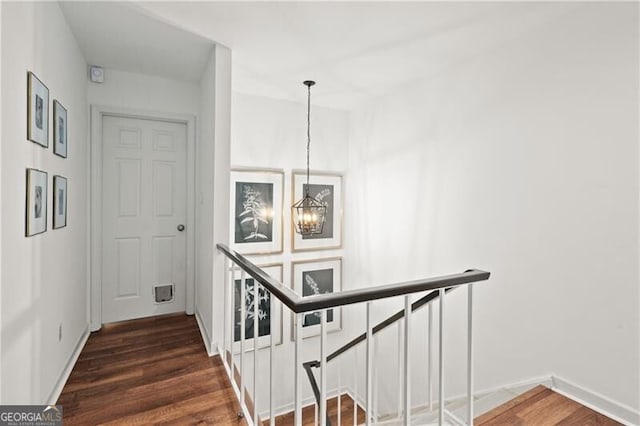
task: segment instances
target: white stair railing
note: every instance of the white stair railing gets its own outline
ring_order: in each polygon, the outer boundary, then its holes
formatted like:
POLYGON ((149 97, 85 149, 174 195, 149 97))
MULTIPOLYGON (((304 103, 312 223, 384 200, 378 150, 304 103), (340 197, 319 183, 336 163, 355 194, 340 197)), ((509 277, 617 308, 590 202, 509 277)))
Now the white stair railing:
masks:
MULTIPOLYGON (((241 408, 241 415, 249 425, 260 425, 258 389, 260 330, 260 290, 269 297, 270 313, 276 312, 275 304, 288 307, 294 313, 294 388, 293 403, 294 425, 302 426, 302 408, 303 368, 306 368, 315 398, 315 424, 328 426, 327 394, 328 390, 328 363, 342 354, 352 349, 355 357, 354 367, 353 424, 357 424, 359 409, 358 405, 357 348, 360 343, 365 342, 365 403, 363 409, 367 426, 377 421, 378 403, 378 374, 379 364, 376 333, 398 321, 402 344, 397 349, 402 349, 400 383, 399 414, 403 425, 410 425, 412 420, 411 369, 412 352, 410 346, 412 336, 411 313, 425 305, 428 305, 427 343, 427 407, 433 410, 433 301, 439 298, 438 351, 438 424, 443 425, 447 420, 457 424, 465 424, 445 408, 444 371, 445 353, 444 340, 445 296, 448 290, 468 284, 467 325, 467 425, 473 425, 473 288, 471 283, 488 280, 490 273, 472 269, 460 274, 350 291, 301 297, 271 277, 241 255, 219 243, 218 248, 228 259, 226 277, 231 279, 225 287, 226 306, 223 345, 219 350, 228 375, 241 408), (366 332, 330 354, 327 347, 328 310, 356 303, 366 303, 366 332), (302 362, 302 337, 304 315, 311 312, 320 312, 320 361, 302 362), (404 296, 404 309, 377 325, 373 325, 372 310, 373 301, 397 296, 404 296), (253 364, 251 382, 252 396, 247 396, 246 353, 247 300, 252 300, 252 347, 253 364), (411 294, 426 291, 432 292, 411 303, 411 294), (319 387, 310 368, 320 368, 319 387), (239 292, 236 289, 236 276, 240 270, 239 292), (254 285, 247 286, 249 278, 254 285), (240 298, 236 302, 236 292, 240 298)), ((274 372, 274 315, 270 315, 269 360, 269 386, 268 413, 270 425, 275 425, 276 415, 274 396, 277 380, 284 375, 274 372)), ((341 425, 341 383, 339 379, 337 390, 338 425, 341 425)))

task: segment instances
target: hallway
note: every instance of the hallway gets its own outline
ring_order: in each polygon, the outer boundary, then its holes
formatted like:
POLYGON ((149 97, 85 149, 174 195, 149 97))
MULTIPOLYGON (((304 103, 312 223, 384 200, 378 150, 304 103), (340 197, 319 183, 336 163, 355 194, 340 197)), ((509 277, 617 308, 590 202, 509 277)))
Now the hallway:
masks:
POLYGON ((105 325, 100 331, 92 333, 75 366, 58 401, 63 406, 64 424, 71 425, 124 424, 246 424, 235 416, 239 408, 219 357, 209 358, 203 345, 195 317, 182 314, 175 314, 105 325))
MULTIPOLYGON (((193 424, 246 425, 245 421, 237 418, 239 407, 219 357, 208 357, 203 345, 195 317, 182 314, 172 314, 105 325, 101 330, 92 334, 83 350, 57 403, 63 405, 64 423, 68 425, 110 424, 117 425, 162 424, 193 424)), ((488 425, 522 424, 567 425, 598 424, 613 425, 617 423, 546 388, 540 386, 475 419, 477 424, 488 425)), ((352 423, 352 399, 344 396, 342 419, 347 425, 352 423)), ((304 409, 304 424, 313 424, 314 416, 311 406, 304 409)), ((292 414, 277 417, 277 424, 293 424, 292 414)), ((329 401, 329 411, 335 422, 335 398, 329 401)), ((359 421, 364 422, 364 412, 360 410, 359 421)))

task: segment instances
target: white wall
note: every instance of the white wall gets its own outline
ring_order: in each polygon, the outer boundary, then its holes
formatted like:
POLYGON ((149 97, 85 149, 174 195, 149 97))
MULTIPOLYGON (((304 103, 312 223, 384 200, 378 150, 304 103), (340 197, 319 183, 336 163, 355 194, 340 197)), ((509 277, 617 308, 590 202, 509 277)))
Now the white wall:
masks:
MULTIPOLYGON (((475 55, 437 75, 353 111, 349 159, 347 213, 346 279, 357 286, 457 272, 474 267, 493 272, 490 281, 476 285, 476 387, 484 389, 553 373, 629 407, 639 408, 638 189, 638 4, 577 3, 571 13, 554 16, 519 39, 505 40, 504 44, 475 55)), ((464 379, 464 292, 458 291, 449 299, 446 378, 449 396, 462 394, 464 379)), ((424 339, 416 339, 413 405, 424 403, 424 339)), ((390 333, 381 348, 383 357, 395 359, 395 336, 390 333)), ((395 369, 382 371, 390 399, 395 395, 395 369)), ((416 332, 424 336, 425 313, 415 316, 416 332)), ((380 318, 392 309, 392 303, 376 304, 375 313, 380 318)))
POLYGON ((214 50, 215 56, 214 91, 214 131, 213 180, 213 251, 213 288, 212 292, 213 322, 213 339, 217 347, 223 342, 224 320, 221 316, 225 309, 225 263, 225 256, 215 249, 215 244, 229 241, 229 209, 230 187, 229 180, 231 141, 231 77, 232 57, 231 50, 221 45, 216 45, 214 50))
POLYGON ((2 3, 2 143, 1 147, 2 239, 1 334, 2 404, 30 404, 47 402, 76 345, 89 325, 86 311, 87 285, 87 266, 88 169, 86 65, 74 38, 65 21, 57 3, 2 3), (51 121, 53 99, 58 99, 68 110, 68 159, 53 155, 51 126, 48 150, 26 140, 27 70, 33 71, 49 88, 51 121), (68 226, 54 231, 49 217, 47 233, 25 238, 25 170, 29 166, 48 172, 48 212, 52 212, 51 187, 54 173, 68 178, 68 226), (58 342, 58 328, 61 323, 63 329, 62 340, 58 342))
MULTIPOLYGON (((0 331, 2 328, 2 302, 1 304, 2 296, 2 248, 2 244, 0 243, 0 331)), ((1 186, 2 178, 1 168, 2 160, 2 149, 0 149, 0 201, 2 198, 2 184, 1 186)), ((0 65, 0 99, 2 99, 2 68, 0 65)), ((0 241, 1 243, 2 237, 2 213, 0 208, 0 241)), ((0 31, 0 63, 1 65, 2 51, 2 31, 0 31)), ((2 129, 2 103, 0 100, 0 129, 2 129)), ((0 358, 0 384, 2 382, 2 363, 0 358)), ((2 340, 0 336, 0 357, 2 353, 2 340)), ((0 401, 3 401, 2 396, 2 386, 0 386, 0 401)), ((2 8, 0 5, 0 24, 2 21, 2 8)))
MULTIPOLYGON (((249 95, 233 92, 231 115, 231 166, 236 167, 284 169, 284 224, 290 224, 290 206, 295 200, 291 200, 291 169, 304 169, 306 165, 306 104, 249 95)), ((312 106, 311 169, 345 174, 348 164, 349 114, 345 111, 312 106)), ((291 340, 291 319, 289 309, 283 307, 283 344, 276 347, 274 355, 276 376, 275 408, 292 404, 294 380, 294 346, 291 340)), ((291 254, 291 228, 285 225, 283 242, 284 248, 282 255, 250 256, 251 260, 258 265, 283 263, 284 285, 291 286, 291 261, 343 256, 344 250, 330 250, 291 254)), ((268 410, 268 373, 259 375, 257 403, 260 411, 268 410)), ((302 359, 306 361, 319 359, 319 338, 308 338, 303 341, 303 352, 302 359)), ((346 318, 342 321, 345 331, 329 334, 329 348, 335 348, 352 336, 346 318)), ((268 349, 259 350, 259 368, 264 371, 268 363, 268 349)), ((337 367, 330 372, 329 389, 337 385, 337 367)), ((303 394, 306 399, 312 395, 305 375, 303 379, 303 394)), ((343 279, 343 289, 350 288, 351 283, 343 279)), ((252 366, 252 356, 244 359, 252 366)), ((306 90, 300 81, 300 91, 306 90)), ((349 260, 343 258, 343 268, 349 260)), ((345 175, 344 182, 350 177, 345 175)))
POLYGON ((88 99, 90 104, 109 106, 149 111, 197 115, 199 111, 200 94, 198 85, 190 82, 112 69, 105 69, 105 83, 93 83, 88 80, 88 99))
POLYGON ((213 266, 214 244, 213 221, 214 211, 213 206, 214 169, 212 165, 214 161, 215 123, 215 52, 213 49, 202 77, 199 89, 202 94, 200 101, 200 117, 198 121, 198 135, 196 151, 197 170, 196 189, 196 224, 197 228, 196 245, 197 258, 196 263, 196 281, 195 302, 196 314, 203 332, 208 351, 212 353, 213 339, 213 266))
POLYGON ((197 239, 196 284, 196 312, 209 353, 217 352, 218 344, 222 344, 223 336, 225 285, 224 255, 220 254, 215 247, 217 243, 228 243, 230 141, 231 69, 231 51, 224 46, 216 45, 213 49, 200 83, 200 105, 199 136, 197 150, 196 220, 198 229, 197 239))

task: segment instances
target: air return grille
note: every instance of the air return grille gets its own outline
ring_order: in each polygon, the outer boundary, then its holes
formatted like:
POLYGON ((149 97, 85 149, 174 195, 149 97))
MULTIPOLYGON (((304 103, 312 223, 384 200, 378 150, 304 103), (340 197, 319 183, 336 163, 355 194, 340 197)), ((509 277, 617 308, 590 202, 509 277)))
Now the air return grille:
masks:
POLYGON ((168 303, 173 302, 174 298, 174 284, 168 284, 164 285, 158 285, 154 286, 154 300, 156 304, 164 303, 168 303))

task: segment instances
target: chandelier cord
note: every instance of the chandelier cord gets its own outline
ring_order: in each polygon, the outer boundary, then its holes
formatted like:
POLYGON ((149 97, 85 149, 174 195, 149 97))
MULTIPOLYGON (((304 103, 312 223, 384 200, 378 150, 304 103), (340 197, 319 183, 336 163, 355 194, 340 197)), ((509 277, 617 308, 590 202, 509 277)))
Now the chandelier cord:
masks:
POLYGON ((308 92, 307 115, 307 186, 305 195, 309 195, 309 180, 310 172, 310 96, 311 84, 308 87, 308 92))

